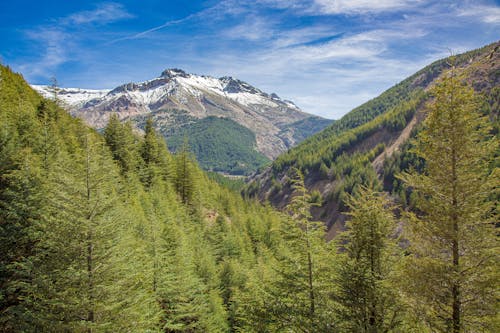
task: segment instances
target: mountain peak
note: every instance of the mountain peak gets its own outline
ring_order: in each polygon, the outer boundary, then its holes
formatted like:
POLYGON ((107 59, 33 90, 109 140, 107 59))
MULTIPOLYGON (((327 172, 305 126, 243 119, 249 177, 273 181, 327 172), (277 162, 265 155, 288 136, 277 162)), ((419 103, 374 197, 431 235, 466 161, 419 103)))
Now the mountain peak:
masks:
POLYGON ((254 94, 261 94, 262 92, 258 89, 243 81, 234 78, 230 76, 225 76, 218 79, 224 84, 224 88, 223 91, 229 93, 235 93, 246 92, 254 94))
POLYGON ((170 68, 165 70, 161 73, 161 77, 171 78, 176 77, 187 77, 188 75, 186 72, 180 69, 176 68, 170 68))

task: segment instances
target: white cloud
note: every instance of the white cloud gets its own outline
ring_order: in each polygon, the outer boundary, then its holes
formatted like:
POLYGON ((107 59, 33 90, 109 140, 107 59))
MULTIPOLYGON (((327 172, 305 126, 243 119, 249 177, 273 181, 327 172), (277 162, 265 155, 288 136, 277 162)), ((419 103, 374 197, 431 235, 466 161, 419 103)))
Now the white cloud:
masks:
POLYGON ((38 61, 27 64, 21 66, 21 71, 29 75, 54 76, 53 70, 58 66, 64 63, 69 59, 68 50, 74 46, 70 35, 59 29, 51 27, 44 27, 36 30, 30 31, 27 32, 27 37, 42 44, 43 48, 38 61))
POLYGON ((314 0, 315 5, 322 14, 342 14, 365 13, 391 11, 399 10, 409 8, 422 3, 422 1, 414 0, 314 0))
POLYGON ((313 41, 328 37, 331 37, 338 34, 332 27, 323 25, 316 25, 318 26, 313 26, 296 29, 286 30, 280 31, 274 34, 276 38, 273 41, 273 46, 277 48, 291 47, 311 43, 309 42, 313 41))
POLYGON ((483 5, 473 5, 473 6, 458 8, 458 16, 466 16, 475 18, 485 23, 492 24, 500 24, 500 7, 483 5))
POLYGON ((221 34, 225 37, 231 39, 243 39, 251 41, 256 41, 260 40, 269 39, 273 36, 274 30, 270 19, 265 19, 258 16, 252 15, 247 17, 246 17, 244 21, 240 24, 234 27, 224 30, 221 34))
POLYGON ((106 24, 125 19, 131 18, 134 16, 126 11, 122 4, 115 3, 105 3, 98 5, 95 9, 91 10, 83 11, 72 14, 60 20, 61 24, 91 24, 89 23, 106 24))

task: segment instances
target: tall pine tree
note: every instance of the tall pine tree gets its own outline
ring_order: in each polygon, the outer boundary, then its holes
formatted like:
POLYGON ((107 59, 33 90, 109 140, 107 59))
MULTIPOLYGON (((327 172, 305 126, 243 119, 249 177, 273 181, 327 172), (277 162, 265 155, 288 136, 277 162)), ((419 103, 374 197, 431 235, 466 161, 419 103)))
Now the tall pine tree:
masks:
POLYGON ((367 187, 359 187, 354 196, 350 196, 347 201, 349 209, 350 220, 346 223, 347 230, 338 237, 342 250, 337 281, 339 289, 338 300, 342 306, 340 311, 344 329, 349 332, 369 333, 394 332, 401 323, 402 314, 403 310, 394 283, 394 275, 400 256, 400 252, 395 236, 396 222, 392 211, 393 207, 386 196, 367 187))
POLYGON ((295 169, 291 179, 294 193, 291 203, 288 208, 291 215, 289 222, 283 225, 283 229, 285 245, 277 256, 276 278, 268 288, 269 300, 269 314, 274 320, 275 329, 282 330, 290 330, 296 332, 329 332, 335 329, 335 321, 331 294, 333 289, 332 272, 332 252, 328 249, 325 237, 324 225, 320 222, 313 221, 310 210, 313 205, 310 194, 304 184, 304 178, 300 170, 295 169))
POLYGON ((415 153, 426 161, 423 175, 413 172, 402 174, 401 179, 413 190, 418 214, 411 214, 406 226, 411 252, 406 267, 409 282, 405 290, 413 309, 433 332, 469 332, 498 331, 500 327, 495 315, 498 309, 499 272, 498 267, 498 243, 494 223, 496 219, 495 208, 489 196, 499 185, 499 170, 490 171, 489 164, 498 148, 498 140, 491 140, 489 121, 479 113, 478 98, 472 89, 464 84, 452 71, 431 90, 434 100, 428 106, 429 115, 425 122, 425 127, 418 137, 415 153))

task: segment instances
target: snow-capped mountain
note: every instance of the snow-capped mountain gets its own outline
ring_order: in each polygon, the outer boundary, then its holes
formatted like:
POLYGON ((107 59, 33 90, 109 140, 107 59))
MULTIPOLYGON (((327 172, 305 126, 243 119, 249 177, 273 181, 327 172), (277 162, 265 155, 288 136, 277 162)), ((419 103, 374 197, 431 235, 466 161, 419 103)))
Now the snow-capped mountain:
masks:
POLYGON ((31 86, 45 97, 49 98, 53 98, 56 96, 67 106, 74 108, 80 108, 88 101, 95 98, 100 98, 106 95, 110 91, 109 89, 97 90, 92 89, 70 88, 55 88, 50 86, 38 85, 33 85, 31 86))
MULTIPOLYGON (((274 158, 305 137, 300 126, 296 127, 292 124, 308 120, 318 121, 326 126, 328 120, 305 113, 291 101, 283 100, 275 94, 268 94, 240 80, 230 77, 218 78, 189 74, 179 69, 167 69, 158 77, 141 83, 128 83, 111 90, 91 90, 71 88, 60 88, 57 92, 57 98, 69 107, 74 115, 82 118, 95 128, 104 128, 111 114, 116 114, 123 120, 129 119, 139 124, 147 117, 153 117, 158 131, 164 132, 173 127, 177 128, 205 117, 212 116, 229 118, 246 127, 256 134, 256 149, 269 158, 274 158)), ((54 96, 53 88, 45 86, 32 86, 38 91, 49 98, 54 96)))

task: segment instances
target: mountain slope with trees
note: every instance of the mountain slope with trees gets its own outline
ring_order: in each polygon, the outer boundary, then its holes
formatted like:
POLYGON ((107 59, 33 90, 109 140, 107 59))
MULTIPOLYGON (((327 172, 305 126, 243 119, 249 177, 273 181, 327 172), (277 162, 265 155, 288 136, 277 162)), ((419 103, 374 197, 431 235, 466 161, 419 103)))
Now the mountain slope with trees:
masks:
POLYGON ((25 83, 21 76, 1 66, 0 87, 0 252, 0 332, 38 331, 111 331, 224 332, 235 325, 238 302, 235 295, 249 277, 249 273, 256 264, 267 264, 265 253, 274 253, 281 238, 277 231, 283 220, 281 215, 256 203, 245 201, 237 194, 220 186, 201 171, 186 150, 173 155, 169 153, 162 137, 155 132, 151 123, 146 124, 144 137, 136 135, 130 123, 123 124, 115 117, 111 118, 102 135, 72 117, 53 102, 42 98, 25 83))
POLYGON ((500 328, 497 303, 499 253, 495 224, 499 213, 494 205, 500 185, 498 166, 499 145, 487 109, 478 108, 482 99, 463 80, 468 77, 460 70, 443 76, 428 92, 435 102, 426 106, 427 117, 415 139, 412 162, 420 161, 419 168, 400 174, 397 179, 413 190, 412 213, 400 210, 375 182, 354 188, 352 194, 345 193, 350 219, 344 232, 334 241, 326 242, 325 225, 310 214, 322 204, 321 193, 307 189, 306 179, 298 167, 289 176, 292 196, 284 214, 245 198, 213 181, 195 163, 186 147, 172 155, 151 120, 146 121, 143 135, 135 133, 131 124, 112 116, 101 134, 69 115, 55 103, 36 94, 18 74, 0 66, 0 281, 0 332, 273 332, 389 332, 442 333, 497 332, 500 328), (405 239, 398 239, 402 227, 405 239))
POLYGON ((313 209, 315 218, 324 221, 330 231, 330 237, 341 229, 347 216, 341 213, 347 209, 346 201, 347 194, 351 194, 356 186, 374 184, 379 188, 399 196, 404 204, 410 203, 400 181, 395 178, 395 174, 410 167, 421 168, 420 160, 410 153, 412 139, 419 130, 422 122, 426 117, 426 105, 433 101, 428 91, 453 64, 458 72, 463 74, 463 80, 471 85, 482 97, 483 102, 480 106, 483 113, 489 114, 496 133, 498 133, 500 70, 500 46, 499 42, 456 56, 437 61, 386 91, 378 97, 358 107, 321 132, 309 138, 276 159, 270 168, 255 177, 245 190, 246 195, 256 196, 263 200, 269 200, 275 207, 282 208, 289 204, 291 190, 288 174, 292 168, 299 168, 305 175, 305 183, 310 190, 316 191, 324 199, 322 206, 313 209))

